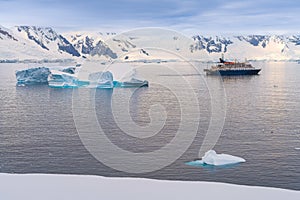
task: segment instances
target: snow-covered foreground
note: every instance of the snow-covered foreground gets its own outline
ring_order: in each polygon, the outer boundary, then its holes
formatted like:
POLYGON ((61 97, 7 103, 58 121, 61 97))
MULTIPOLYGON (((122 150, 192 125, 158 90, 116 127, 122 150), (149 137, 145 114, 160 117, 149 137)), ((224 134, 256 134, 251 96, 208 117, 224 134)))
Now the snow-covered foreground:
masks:
POLYGON ((3 200, 55 200, 92 200, 107 199, 111 200, 118 199, 129 200, 138 199, 148 200, 159 199, 170 199, 174 200, 179 199, 229 199, 258 200, 262 199, 279 200, 284 199, 293 200, 300 199, 300 191, 295 191, 279 189, 236 185, 220 183, 200 182, 161 181, 157 180, 140 179, 132 178, 110 178, 95 176, 59 175, 52 175, 30 174, 26 175, 8 174, 0 174, 0 199, 3 200))

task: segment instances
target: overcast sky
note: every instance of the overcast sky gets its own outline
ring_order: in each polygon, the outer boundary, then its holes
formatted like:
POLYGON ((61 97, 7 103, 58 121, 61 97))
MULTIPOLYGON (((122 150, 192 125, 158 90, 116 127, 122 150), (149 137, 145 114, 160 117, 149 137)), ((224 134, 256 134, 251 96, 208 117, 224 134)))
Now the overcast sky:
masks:
POLYGON ((213 33, 217 34, 236 33, 281 33, 279 34, 300 32, 300 1, 294 0, 247 0, 243 1, 229 0, 102 0, 87 0, 83 1, 75 0, 0 0, 0 25, 8 27, 19 25, 26 25, 49 26, 53 27, 60 31, 87 30, 112 31, 126 31, 133 28, 148 27, 162 27, 175 30, 180 31, 186 34, 203 33, 213 33))

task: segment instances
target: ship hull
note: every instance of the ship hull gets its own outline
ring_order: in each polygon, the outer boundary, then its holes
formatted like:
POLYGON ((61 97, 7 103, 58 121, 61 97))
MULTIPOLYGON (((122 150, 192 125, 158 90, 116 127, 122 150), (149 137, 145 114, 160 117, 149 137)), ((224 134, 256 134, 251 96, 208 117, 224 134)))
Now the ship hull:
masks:
POLYGON ((227 70, 229 69, 225 70, 219 69, 220 70, 215 70, 205 69, 207 70, 203 70, 205 71, 207 75, 213 75, 230 76, 234 76, 251 75, 258 75, 258 73, 262 70, 260 69, 233 69, 227 70))

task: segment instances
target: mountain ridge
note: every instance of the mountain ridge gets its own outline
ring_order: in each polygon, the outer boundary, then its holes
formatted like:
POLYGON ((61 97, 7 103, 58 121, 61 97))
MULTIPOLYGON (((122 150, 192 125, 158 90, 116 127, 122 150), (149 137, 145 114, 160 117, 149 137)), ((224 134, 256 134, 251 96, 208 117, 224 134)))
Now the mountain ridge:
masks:
MULTIPOLYGON (((45 59, 55 60, 56 59, 88 59, 92 60, 103 59, 124 59, 124 55, 134 51, 139 52, 141 56, 144 48, 152 44, 149 40, 146 36, 125 35, 118 35, 114 33, 87 32, 59 33, 50 27, 24 26, 17 26, 11 29, 0 26, 0 44, 2 48, 0 50, 0 60, 19 59, 17 60, 34 59, 40 60, 45 59)), ((171 34, 166 36, 158 35, 151 38, 154 43, 160 44, 163 49, 165 44, 168 50, 184 55, 188 58, 198 60, 215 60, 223 54, 230 59, 236 58, 241 59, 247 58, 251 60, 299 60, 300 56, 300 34, 288 35, 244 35, 222 36, 212 36, 196 35, 190 38, 185 38, 188 42, 178 45, 178 37, 171 34)), ((144 59, 156 59, 150 53, 144 59)))

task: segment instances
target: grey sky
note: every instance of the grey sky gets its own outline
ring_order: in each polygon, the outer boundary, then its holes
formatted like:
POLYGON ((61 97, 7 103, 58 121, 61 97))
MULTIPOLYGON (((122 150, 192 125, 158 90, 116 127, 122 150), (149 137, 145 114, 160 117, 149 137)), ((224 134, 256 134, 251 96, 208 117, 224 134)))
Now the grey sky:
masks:
POLYGON ((50 26, 62 31, 75 30, 111 30, 122 31, 142 27, 164 27, 187 33, 196 33, 200 32, 209 33, 281 33, 298 32, 299 28, 298 20, 300 16, 299 11, 300 5, 300 1, 288 0, 252 0, 239 1, 233 0, 199 0, 144 0, 117 0, 101 1, 93 0, 87 1, 71 0, 0 0, 0 24, 8 27, 16 25, 27 25, 50 26))

